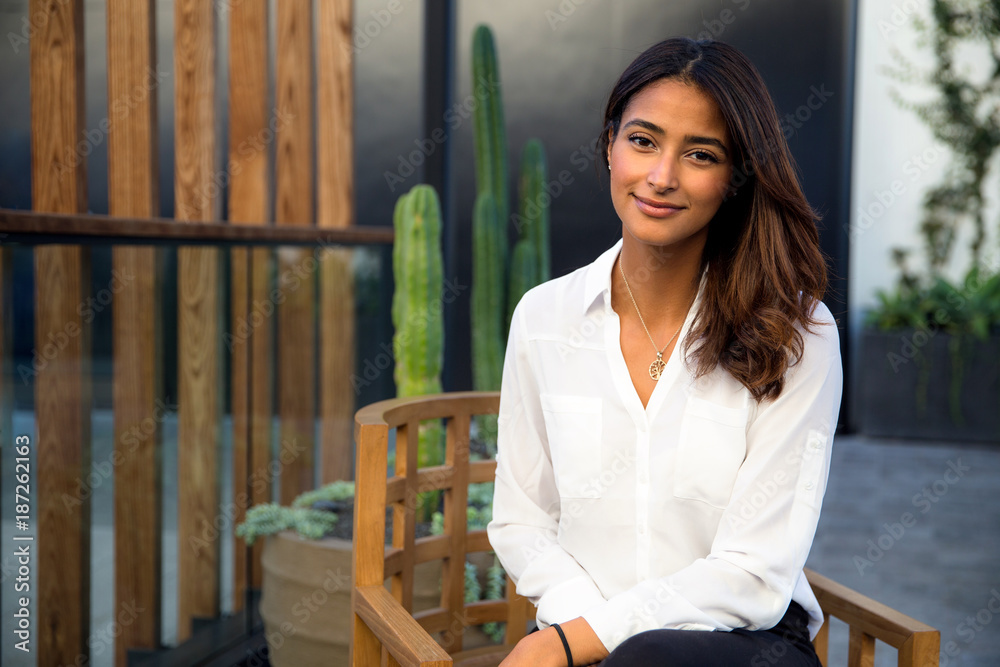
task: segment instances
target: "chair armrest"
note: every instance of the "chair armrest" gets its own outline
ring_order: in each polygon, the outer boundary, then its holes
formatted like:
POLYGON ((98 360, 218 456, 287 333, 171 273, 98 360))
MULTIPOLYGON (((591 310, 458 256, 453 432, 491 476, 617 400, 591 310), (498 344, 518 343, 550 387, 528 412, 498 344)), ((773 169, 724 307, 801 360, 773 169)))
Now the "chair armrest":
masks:
POLYGON ((940 632, 932 627, 815 572, 806 567, 805 574, 824 612, 845 622, 853 629, 857 629, 902 651, 920 656, 933 656, 936 660, 940 639, 940 632))
POLYGON ((365 586, 355 588, 354 611, 402 667, 450 667, 453 663, 449 655, 398 602, 383 586, 365 586))

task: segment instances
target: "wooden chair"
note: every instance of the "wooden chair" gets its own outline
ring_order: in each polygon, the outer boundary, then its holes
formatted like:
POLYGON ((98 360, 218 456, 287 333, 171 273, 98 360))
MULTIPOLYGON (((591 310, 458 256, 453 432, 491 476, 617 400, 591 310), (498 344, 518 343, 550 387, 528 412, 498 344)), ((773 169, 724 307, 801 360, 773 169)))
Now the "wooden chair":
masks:
MULTIPOLYGON (((467 484, 493 481, 495 469, 494 461, 469 461, 469 429, 472 415, 497 413, 499 405, 498 392, 465 392, 383 401, 364 407, 355 414, 355 434, 357 449, 352 609, 351 664, 357 667, 401 666, 408 667, 478 666, 497 665, 525 634, 527 621, 534 616, 533 606, 515 593, 508 579, 506 600, 464 604, 464 565, 467 554, 491 550, 485 531, 466 531, 467 484), (417 470, 418 425, 425 420, 445 420, 447 436, 445 464, 417 470), (417 494, 436 489, 444 490, 444 535, 415 538, 417 494), (442 562, 440 603, 437 607, 413 613, 414 572, 418 563, 442 562), (506 621, 504 644, 470 649, 462 643, 468 629, 492 621, 506 621), (389 429, 396 429, 395 472, 388 476, 389 429), (392 508, 392 546, 384 546, 386 509, 392 508)), ((876 638, 898 649, 899 667, 924 667, 938 664, 939 631, 811 571, 805 572, 828 620, 832 615, 850 626, 848 667, 873 666, 876 638)), ((827 666, 828 621, 814 641, 822 663, 827 666)))

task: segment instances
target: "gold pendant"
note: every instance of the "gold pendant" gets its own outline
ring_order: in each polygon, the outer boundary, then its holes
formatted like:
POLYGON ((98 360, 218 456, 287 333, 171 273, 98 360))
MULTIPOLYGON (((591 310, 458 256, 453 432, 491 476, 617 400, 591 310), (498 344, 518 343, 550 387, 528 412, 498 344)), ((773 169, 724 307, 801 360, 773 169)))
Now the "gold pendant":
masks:
POLYGON ((661 376, 666 364, 662 359, 662 356, 658 354, 657 358, 649 365, 649 376, 656 382, 661 376))

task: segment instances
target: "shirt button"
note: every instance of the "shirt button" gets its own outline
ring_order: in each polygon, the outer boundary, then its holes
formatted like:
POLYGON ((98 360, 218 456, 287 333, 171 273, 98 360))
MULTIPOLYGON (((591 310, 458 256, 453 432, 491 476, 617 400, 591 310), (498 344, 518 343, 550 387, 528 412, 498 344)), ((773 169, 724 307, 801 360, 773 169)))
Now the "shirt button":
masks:
POLYGON ((814 483, 812 482, 806 482, 803 487, 807 490, 812 490, 814 487, 814 483))
POLYGON ((644 470, 640 472, 639 477, 639 483, 642 484, 649 484, 649 480, 648 473, 644 470))
POLYGON ((639 527, 638 525, 638 533, 641 535, 645 535, 646 531, 646 527, 644 525, 640 525, 639 527))

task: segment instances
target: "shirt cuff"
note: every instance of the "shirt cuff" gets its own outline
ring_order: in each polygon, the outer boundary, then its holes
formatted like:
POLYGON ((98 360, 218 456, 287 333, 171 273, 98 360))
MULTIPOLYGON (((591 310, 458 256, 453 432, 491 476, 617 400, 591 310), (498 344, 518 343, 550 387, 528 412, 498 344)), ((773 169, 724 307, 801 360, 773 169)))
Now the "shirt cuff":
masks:
POLYGON ((557 584, 545 592, 539 599, 536 612, 536 619, 540 627, 546 627, 554 623, 563 623, 579 617, 586 611, 605 603, 605 599, 596 585, 589 576, 582 575, 557 584))
POLYGON ((667 605, 676 606, 678 602, 666 586, 657 591, 657 595, 644 598, 631 591, 623 592, 604 604, 590 609, 582 615, 609 652, 630 637, 644 631, 666 627, 672 629, 707 631, 722 629, 703 613, 695 609, 685 602, 680 603, 689 609, 691 619, 701 617, 704 622, 690 621, 671 624, 665 626, 657 619, 667 605))

